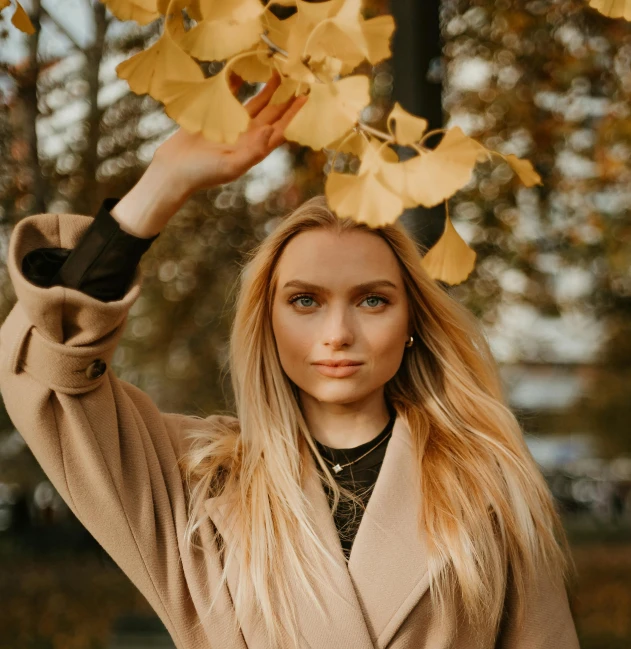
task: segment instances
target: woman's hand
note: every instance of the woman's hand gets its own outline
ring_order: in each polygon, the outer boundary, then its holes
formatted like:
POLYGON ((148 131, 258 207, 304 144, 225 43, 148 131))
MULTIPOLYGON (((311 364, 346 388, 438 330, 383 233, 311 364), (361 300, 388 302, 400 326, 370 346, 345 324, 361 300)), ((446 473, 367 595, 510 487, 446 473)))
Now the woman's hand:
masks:
MULTIPOLYGON (((180 128, 172 136, 159 146, 154 155, 153 163, 169 169, 175 182, 186 194, 230 182, 238 178, 253 166, 264 159, 271 151, 285 142, 284 131, 291 120, 306 101, 306 96, 292 97, 286 103, 273 105, 268 102, 280 83, 280 75, 275 71, 262 90, 246 102, 244 106, 251 118, 248 130, 241 134, 234 144, 220 144, 209 141, 200 133, 192 134, 180 128)), ((231 78, 231 89, 235 93, 243 81, 234 73, 231 78)))
MULTIPOLYGON (((127 193, 110 212, 123 230, 138 237, 147 238, 159 233, 192 193, 196 191, 233 181, 263 159, 275 148, 285 142, 284 130, 294 116, 306 101, 306 96, 293 97, 284 104, 270 105, 269 100, 280 83, 279 73, 275 73, 263 89, 243 105, 252 118, 248 129, 231 145, 212 143, 199 134, 191 134, 181 128, 157 148, 151 163, 135 186, 127 193)), ((234 74, 231 80, 231 89, 235 93, 242 80, 234 74)))

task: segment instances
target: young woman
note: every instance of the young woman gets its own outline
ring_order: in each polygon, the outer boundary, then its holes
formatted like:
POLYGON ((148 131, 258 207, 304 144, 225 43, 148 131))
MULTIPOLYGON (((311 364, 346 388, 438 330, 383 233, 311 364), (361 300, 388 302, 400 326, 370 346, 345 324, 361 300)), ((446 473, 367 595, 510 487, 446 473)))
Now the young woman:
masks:
POLYGON ((242 272, 230 344, 230 367, 237 417, 216 414, 205 418, 160 411, 142 390, 117 378, 108 367, 142 283, 137 262, 191 192, 235 179, 284 141, 283 130, 303 103, 301 98, 276 107, 268 102, 279 81, 276 76, 247 105, 253 124, 234 146, 218 146, 180 130, 160 146, 143 178, 124 198, 106 200, 95 218, 69 214, 42 214, 24 218, 12 232, 7 265, 18 301, 0 328, 0 387, 9 415, 68 506, 143 593, 167 627, 178 649, 385 649, 578 649, 578 641, 565 587, 571 562, 566 539, 550 492, 505 401, 495 363, 476 319, 423 272, 417 247, 400 224, 374 229, 330 213, 323 196, 313 197, 285 218, 254 252, 242 272))

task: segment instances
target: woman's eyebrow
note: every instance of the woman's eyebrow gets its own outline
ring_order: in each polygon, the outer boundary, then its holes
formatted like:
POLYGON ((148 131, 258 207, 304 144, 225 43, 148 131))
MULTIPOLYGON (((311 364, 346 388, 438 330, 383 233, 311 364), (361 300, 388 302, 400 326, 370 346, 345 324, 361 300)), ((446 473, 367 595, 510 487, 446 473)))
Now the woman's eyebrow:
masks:
MULTIPOLYGON (((295 279, 284 284, 283 289, 292 287, 326 294, 330 294, 330 290, 324 287, 319 286, 306 281, 295 279)), ((386 279, 381 279, 359 284, 351 288, 352 291, 367 291, 382 287, 398 288, 396 284, 386 279)))

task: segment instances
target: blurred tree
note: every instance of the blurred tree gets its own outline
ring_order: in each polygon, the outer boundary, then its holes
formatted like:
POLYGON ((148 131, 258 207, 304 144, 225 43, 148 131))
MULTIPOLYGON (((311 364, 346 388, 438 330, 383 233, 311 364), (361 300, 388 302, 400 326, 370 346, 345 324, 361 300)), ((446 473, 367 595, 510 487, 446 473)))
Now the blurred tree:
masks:
POLYGON ((41 32, 40 23, 42 11, 40 0, 33 0, 32 6, 31 19, 35 31, 28 39, 28 58, 23 66, 18 66, 15 71, 15 79, 18 92, 17 100, 22 110, 23 121, 22 123, 23 135, 28 147, 27 167, 30 171, 29 183, 32 199, 31 208, 36 212, 45 212, 48 185, 42 173, 38 150, 38 134, 36 129, 38 113, 38 99, 37 84, 40 73, 39 44, 41 32))
POLYGON ((590 397, 577 405, 572 418, 586 432, 607 433, 609 453, 631 450, 626 421, 631 390, 629 336, 630 259, 628 166, 631 76, 631 24, 605 18, 578 0, 549 3, 520 0, 474 1, 445 0, 445 55, 448 62, 446 103, 451 125, 458 124, 489 147, 530 158, 542 175, 544 186, 515 191, 512 174, 505 164, 480 165, 470 185, 451 201, 459 230, 478 252, 476 267, 469 280, 454 291, 484 320, 496 342, 499 360, 603 364, 590 397), (533 331, 544 332, 537 340, 533 331))

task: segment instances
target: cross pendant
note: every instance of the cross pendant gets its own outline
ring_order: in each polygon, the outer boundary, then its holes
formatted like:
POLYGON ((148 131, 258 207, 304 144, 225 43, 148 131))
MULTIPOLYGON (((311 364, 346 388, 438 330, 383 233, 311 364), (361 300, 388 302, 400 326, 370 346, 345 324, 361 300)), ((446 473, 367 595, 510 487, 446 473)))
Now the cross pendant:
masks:
POLYGON ((334 470, 336 474, 343 470, 339 463, 334 466, 333 465, 333 470, 334 470))

